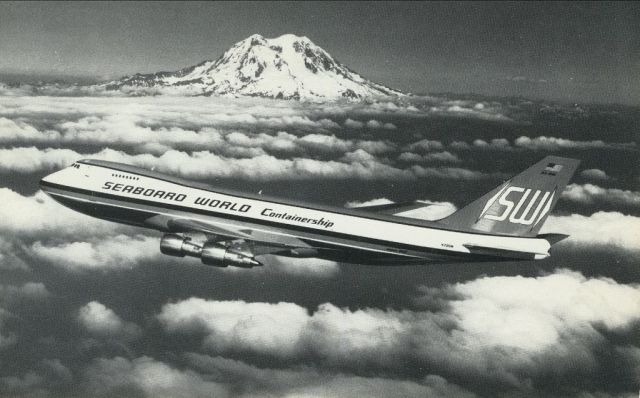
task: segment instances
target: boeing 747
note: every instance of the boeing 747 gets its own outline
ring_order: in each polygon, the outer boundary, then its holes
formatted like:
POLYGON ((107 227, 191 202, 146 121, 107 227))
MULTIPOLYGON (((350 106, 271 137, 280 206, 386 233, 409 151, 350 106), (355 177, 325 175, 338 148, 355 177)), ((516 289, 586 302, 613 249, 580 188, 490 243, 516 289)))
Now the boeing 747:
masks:
POLYGON ((160 241, 160 251, 166 255, 199 257, 205 265, 249 267, 261 265, 265 254, 293 257, 313 257, 351 263, 381 265, 491 261, 537 260, 548 258, 550 246, 567 236, 560 234, 538 234, 541 228, 579 164, 579 160, 550 156, 542 160, 451 215, 437 221, 426 221, 397 215, 424 204, 416 203, 350 208, 332 207, 227 190, 196 183, 129 165, 99 160, 81 160, 42 179, 40 187, 56 201, 76 211, 106 220, 158 230, 164 233, 160 241))

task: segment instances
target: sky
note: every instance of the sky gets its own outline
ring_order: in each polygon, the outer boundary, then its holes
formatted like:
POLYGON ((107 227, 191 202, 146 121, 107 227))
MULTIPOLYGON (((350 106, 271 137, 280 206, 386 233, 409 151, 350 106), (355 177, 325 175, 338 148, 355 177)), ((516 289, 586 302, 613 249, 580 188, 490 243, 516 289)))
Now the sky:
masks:
POLYGON ((371 80, 413 93, 447 92, 554 99, 569 102, 584 102, 637 104, 640 100, 640 5, 634 2, 499 2, 495 3, 475 2, 409 2, 290 2, 275 3, 229 2, 1 2, 0 7, 0 73, 6 75, 59 75, 108 79, 135 73, 178 69, 217 57, 233 44, 255 33, 268 37, 289 33, 306 36, 345 64, 371 80))

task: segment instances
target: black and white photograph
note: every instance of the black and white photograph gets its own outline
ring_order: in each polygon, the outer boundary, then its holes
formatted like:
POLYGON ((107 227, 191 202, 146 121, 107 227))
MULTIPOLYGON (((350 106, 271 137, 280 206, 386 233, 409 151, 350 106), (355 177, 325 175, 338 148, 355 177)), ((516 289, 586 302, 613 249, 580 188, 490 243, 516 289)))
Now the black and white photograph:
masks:
POLYGON ((640 392, 640 2, 431 2, 1 1, 0 6, 0 397, 299 398, 323 397, 632 398, 640 392))

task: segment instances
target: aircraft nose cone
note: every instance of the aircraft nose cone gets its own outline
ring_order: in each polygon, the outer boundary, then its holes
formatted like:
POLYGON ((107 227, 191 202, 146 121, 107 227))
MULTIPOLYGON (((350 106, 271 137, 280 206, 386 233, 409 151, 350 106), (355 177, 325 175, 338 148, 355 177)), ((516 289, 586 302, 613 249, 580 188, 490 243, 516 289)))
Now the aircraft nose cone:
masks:
POLYGON ((52 173, 42 178, 39 182, 39 186, 41 190, 48 193, 49 191, 48 187, 51 187, 52 183, 52 176, 56 173, 52 173))
POLYGON ((39 185, 40 189, 41 190, 46 193, 49 194, 49 190, 48 189, 46 177, 44 178, 43 178, 39 181, 39 185))

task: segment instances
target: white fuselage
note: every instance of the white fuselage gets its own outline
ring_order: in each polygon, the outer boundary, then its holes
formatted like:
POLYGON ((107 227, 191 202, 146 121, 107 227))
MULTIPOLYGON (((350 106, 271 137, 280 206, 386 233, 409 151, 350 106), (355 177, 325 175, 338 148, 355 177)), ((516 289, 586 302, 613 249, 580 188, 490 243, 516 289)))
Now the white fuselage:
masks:
POLYGON ((161 179, 132 171, 124 171, 104 166, 80 162, 48 176, 42 180, 42 188, 55 198, 65 196, 69 199, 93 203, 97 206, 108 201, 109 205, 132 210, 143 208, 155 213, 206 221, 214 217, 217 223, 230 228, 237 228, 244 223, 251 224, 251 228, 261 230, 266 233, 300 237, 300 231, 318 241, 349 247, 361 248, 360 242, 374 242, 361 247, 375 250, 376 242, 381 242, 380 251, 386 251, 383 247, 411 247, 411 251, 446 252, 453 254, 472 254, 469 247, 494 248, 498 250, 528 253, 535 259, 547 257, 550 244, 545 239, 503 236, 455 231, 437 227, 437 223, 426 224, 400 217, 386 217, 344 209, 285 203, 269 199, 262 200, 258 197, 228 194, 161 179))

